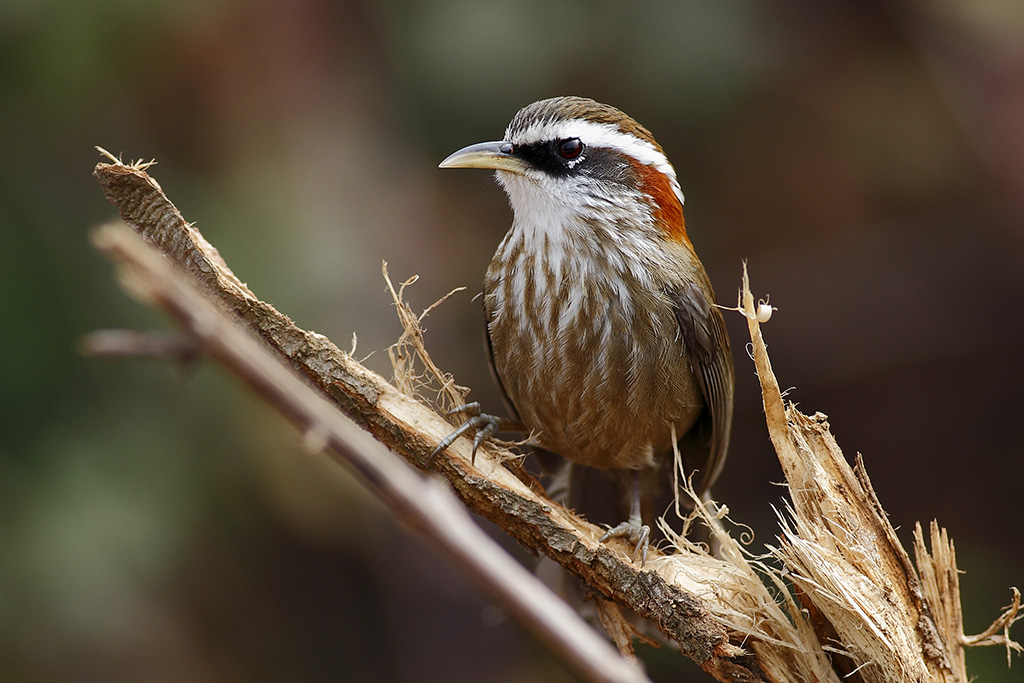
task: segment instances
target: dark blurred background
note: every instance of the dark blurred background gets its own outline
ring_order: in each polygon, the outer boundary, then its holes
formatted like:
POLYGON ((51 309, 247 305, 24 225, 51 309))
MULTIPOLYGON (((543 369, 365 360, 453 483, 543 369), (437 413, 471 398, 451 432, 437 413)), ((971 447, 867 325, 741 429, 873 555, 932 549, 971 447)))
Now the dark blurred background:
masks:
MULTIPOLYGON (((436 162, 462 145, 499 137, 518 107, 558 93, 587 95, 622 108, 652 130, 676 166, 685 193, 689 231, 723 303, 732 304, 746 258, 755 290, 780 308, 765 330, 778 378, 805 412, 824 411, 849 458, 861 451, 878 494, 906 542, 915 521, 939 520, 957 541, 967 632, 983 630, 1021 582, 1021 410, 1024 258, 1024 5, 1017 0, 621 2, 433 2, 16 0, 0 7, 0 458, 0 681, 564 681, 567 672, 432 551, 401 528, 353 479, 302 450, 291 428, 210 363, 184 369, 154 361, 103 362, 76 355, 79 336, 101 326, 163 328, 166 321, 126 298, 87 241, 88 229, 116 215, 91 176, 98 144, 128 159, 158 159, 152 174, 258 295, 347 348, 358 334, 357 355, 389 377, 386 348, 400 333, 379 269, 385 258, 396 281, 419 273, 408 299, 422 309, 456 286, 468 287, 428 318, 428 348, 486 406, 498 406, 481 349, 477 292, 489 257, 512 219, 503 194, 486 173, 437 171, 436 162)), ((738 380, 734 448, 715 495, 756 532, 754 551, 774 541, 781 474, 768 442, 741 318, 730 316, 738 380)), ((641 648, 656 680, 704 680, 698 670, 670 651, 641 648)), ((969 653, 969 671, 983 681, 1019 680, 1000 649, 969 653)))

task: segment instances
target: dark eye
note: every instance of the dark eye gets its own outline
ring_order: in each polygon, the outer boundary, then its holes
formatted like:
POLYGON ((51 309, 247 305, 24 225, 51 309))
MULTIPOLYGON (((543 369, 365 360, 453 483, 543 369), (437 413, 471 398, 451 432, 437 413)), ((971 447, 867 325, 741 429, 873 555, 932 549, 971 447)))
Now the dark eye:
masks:
POLYGON ((558 142, 556 147, 558 155, 563 159, 568 160, 572 160, 578 158, 581 154, 584 148, 583 143, 577 138, 570 138, 558 142))

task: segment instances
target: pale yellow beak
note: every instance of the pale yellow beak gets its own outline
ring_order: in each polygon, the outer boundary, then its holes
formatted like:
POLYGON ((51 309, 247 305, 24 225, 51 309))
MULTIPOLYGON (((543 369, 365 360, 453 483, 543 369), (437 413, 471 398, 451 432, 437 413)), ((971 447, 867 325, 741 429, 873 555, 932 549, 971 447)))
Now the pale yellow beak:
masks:
POLYGON ((513 154, 513 146, 507 142, 498 141, 480 143, 468 146, 457 151, 447 157, 439 164, 439 168, 471 168, 499 170, 522 174, 528 169, 525 162, 513 154))

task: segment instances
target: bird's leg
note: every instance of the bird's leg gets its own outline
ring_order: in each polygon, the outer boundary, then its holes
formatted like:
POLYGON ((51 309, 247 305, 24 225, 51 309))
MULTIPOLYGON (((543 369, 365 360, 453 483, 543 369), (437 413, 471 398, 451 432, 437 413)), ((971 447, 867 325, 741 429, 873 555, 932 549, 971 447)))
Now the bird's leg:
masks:
POLYGON ((520 421, 496 416, 481 412, 479 401, 456 406, 447 412, 446 416, 462 413, 468 414, 469 418, 454 431, 443 438, 427 459, 428 464, 434 457, 448 448, 460 437, 469 431, 476 430, 473 442, 471 461, 475 463, 475 455, 480 445, 501 431, 515 431, 523 429, 520 421))
POLYGON ((650 527, 642 523, 641 512, 641 498, 640 475, 639 470, 632 470, 631 475, 631 505, 629 519, 606 532, 599 541, 603 542, 611 538, 624 537, 636 547, 632 559, 634 563, 640 558, 640 565, 645 566, 649 545, 650 527))

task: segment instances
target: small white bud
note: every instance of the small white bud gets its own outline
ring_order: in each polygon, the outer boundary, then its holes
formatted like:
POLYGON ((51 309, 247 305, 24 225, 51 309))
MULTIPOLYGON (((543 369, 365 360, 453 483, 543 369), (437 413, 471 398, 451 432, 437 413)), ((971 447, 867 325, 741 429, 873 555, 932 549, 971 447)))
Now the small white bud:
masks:
POLYGON ((775 307, 770 306, 767 302, 763 301, 758 304, 755 320, 759 323, 765 323, 769 321, 775 308, 775 307))

